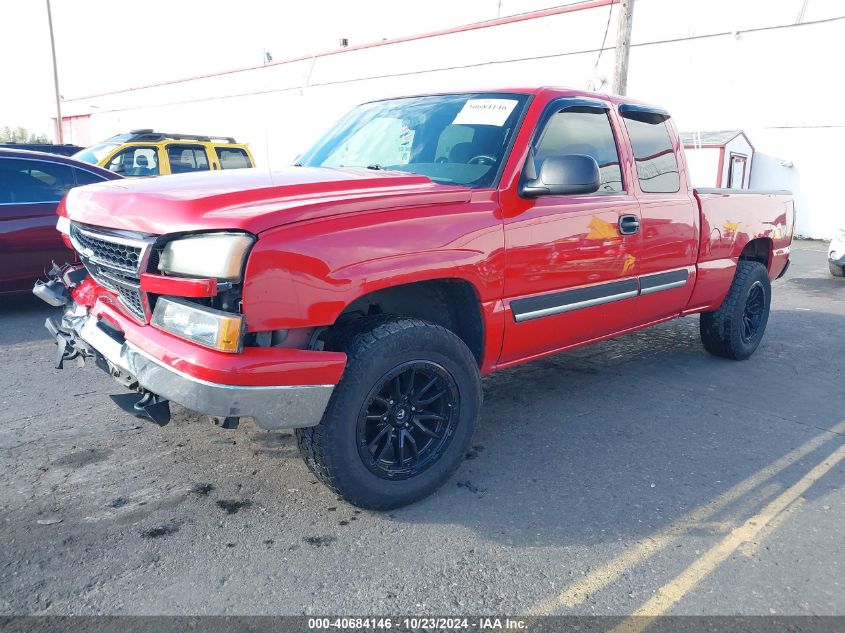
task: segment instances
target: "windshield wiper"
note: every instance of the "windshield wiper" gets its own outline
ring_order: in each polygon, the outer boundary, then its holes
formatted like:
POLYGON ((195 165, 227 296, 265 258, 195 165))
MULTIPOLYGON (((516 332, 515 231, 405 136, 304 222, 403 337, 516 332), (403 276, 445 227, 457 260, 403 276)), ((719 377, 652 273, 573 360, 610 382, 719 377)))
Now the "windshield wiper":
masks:
POLYGON ((366 168, 372 170, 385 170, 385 167, 379 164, 375 163, 373 164, 367 165, 366 168))

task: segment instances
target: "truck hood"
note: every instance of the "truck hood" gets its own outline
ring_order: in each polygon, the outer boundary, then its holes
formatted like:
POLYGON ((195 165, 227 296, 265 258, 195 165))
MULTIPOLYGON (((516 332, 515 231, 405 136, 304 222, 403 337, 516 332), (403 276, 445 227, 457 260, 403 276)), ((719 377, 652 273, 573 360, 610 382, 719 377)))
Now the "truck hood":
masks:
POLYGON ((329 168, 289 167, 278 171, 243 169, 168 176, 145 179, 126 179, 91 185, 71 190, 63 203, 64 212, 71 220, 91 225, 156 234, 190 231, 228 229, 244 230, 255 234, 289 223, 348 213, 435 204, 448 204, 469 201, 471 190, 464 187, 437 184, 425 176, 394 171, 381 171, 358 168, 329 168))

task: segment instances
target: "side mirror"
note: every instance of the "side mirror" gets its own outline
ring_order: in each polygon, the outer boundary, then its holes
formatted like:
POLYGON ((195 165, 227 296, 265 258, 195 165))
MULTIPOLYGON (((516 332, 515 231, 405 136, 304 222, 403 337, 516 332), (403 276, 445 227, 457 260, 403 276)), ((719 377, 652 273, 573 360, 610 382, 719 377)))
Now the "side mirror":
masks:
POLYGON ((541 163, 539 177, 525 182, 522 186, 521 191, 522 195, 529 198, 547 195, 587 194, 597 192, 600 186, 600 176, 598 164, 595 159, 589 156, 580 154, 549 156, 541 163))

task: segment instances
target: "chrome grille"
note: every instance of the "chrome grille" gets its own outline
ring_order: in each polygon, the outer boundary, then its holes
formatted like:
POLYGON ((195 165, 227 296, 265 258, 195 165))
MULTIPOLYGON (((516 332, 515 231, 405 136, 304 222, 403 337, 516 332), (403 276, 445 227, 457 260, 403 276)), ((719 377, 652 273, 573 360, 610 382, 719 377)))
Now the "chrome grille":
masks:
POLYGON ((131 288, 124 286, 119 286, 117 289, 120 301, 135 315, 146 320, 146 312, 143 297, 140 288, 131 288))
POLYGON ((95 236, 89 231, 82 230, 78 226, 71 224, 71 237, 83 250, 92 252, 90 258, 102 264, 128 272, 136 273, 139 268, 141 254, 143 249, 142 245, 135 245, 115 242, 95 236))
POLYGON ((116 293, 120 302, 135 319, 143 323, 147 322, 150 316, 149 301, 140 288, 140 274, 145 272, 154 238, 128 236, 124 234, 91 227, 81 227, 71 222, 70 233, 71 240, 89 273, 99 284, 116 293))

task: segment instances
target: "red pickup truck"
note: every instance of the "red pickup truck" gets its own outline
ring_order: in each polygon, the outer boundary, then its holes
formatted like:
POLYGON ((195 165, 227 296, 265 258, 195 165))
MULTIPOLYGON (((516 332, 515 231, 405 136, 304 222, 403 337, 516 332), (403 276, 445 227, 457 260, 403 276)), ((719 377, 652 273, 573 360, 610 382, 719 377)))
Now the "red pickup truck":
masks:
POLYGON ((75 357, 92 358, 131 392, 115 397, 124 408, 163 424, 169 420, 168 400, 209 416, 227 429, 249 416, 263 429, 295 428, 302 457, 320 480, 353 504, 370 509, 392 508, 418 500, 441 486, 463 459, 481 409, 481 375, 689 314, 699 313, 703 346, 718 357, 747 359, 760 343, 768 319, 772 281, 788 267, 795 209, 789 193, 691 189, 679 136, 667 111, 615 96, 552 88, 419 96, 366 103, 351 112, 292 166, 279 171, 243 170, 101 184, 71 190, 60 209, 58 226, 85 266, 62 269, 36 293, 64 309, 62 317, 46 323, 59 345, 58 364, 75 357))

